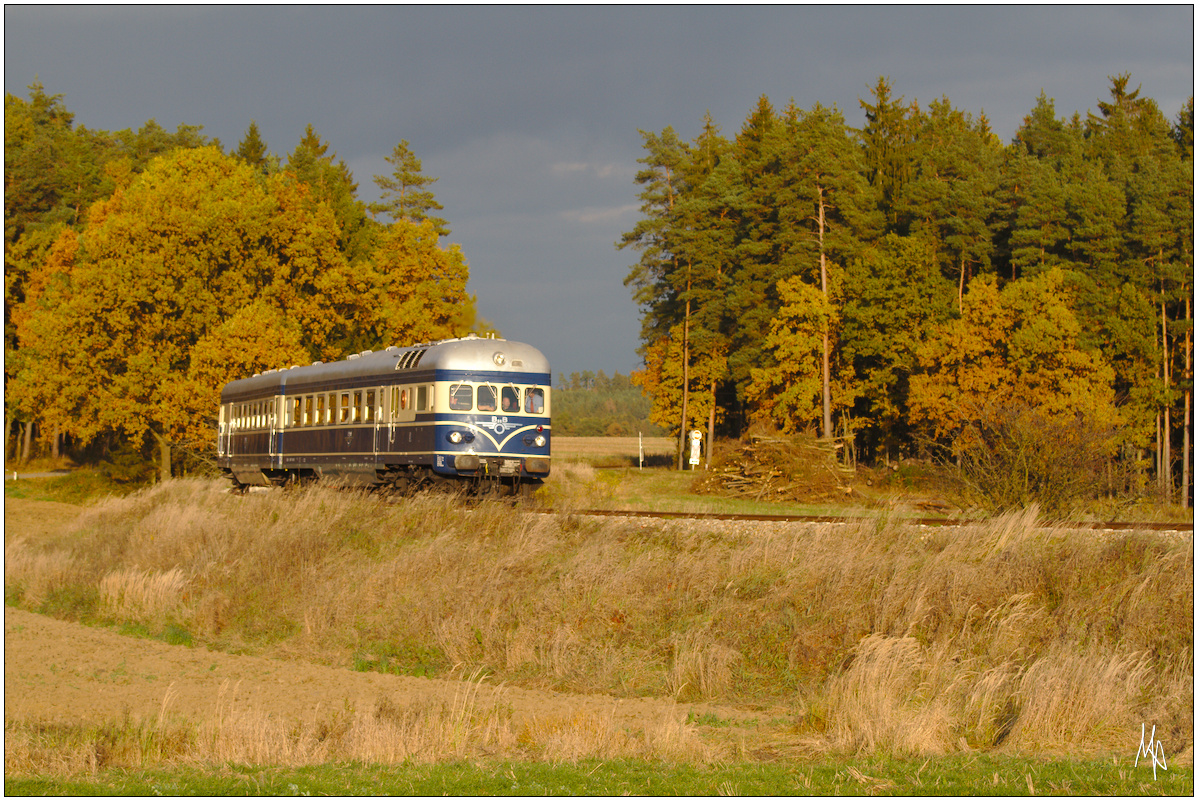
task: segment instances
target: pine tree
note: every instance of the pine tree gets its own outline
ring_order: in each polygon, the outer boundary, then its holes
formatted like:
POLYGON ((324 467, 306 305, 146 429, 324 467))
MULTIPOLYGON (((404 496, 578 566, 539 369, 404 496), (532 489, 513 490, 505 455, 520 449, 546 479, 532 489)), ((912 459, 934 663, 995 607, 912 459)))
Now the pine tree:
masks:
POLYGON ((640 210, 644 217, 615 244, 618 249, 635 248, 641 252, 639 262, 631 267, 624 281, 625 285, 632 288, 633 299, 643 311, 642 339, 646 346, 667 332, 674 323, 674 305, 668 277, 678 269, 678 255, 675 249, 674 217, 676 204, 687 188, 685 174, 689 145, 678 138, 673 128, 668 126, 659 134, 640 130, 646 154, 637 161, 645 166, 635 175, 635 183, 643 187, 638 196, 642 202, 640 210))
POLYGON ((246 162, 260 174, 265 175, 270 172, 269 156, 266 143, 262 139, 256 121, 252 120, 234 155, 246 162))
POLYGON ((859 103, 865 113, 867 124, 858 131, 862 144, 866 170, 865 174, 870 184, 878 190, 880 209, 885 213, 888 230, 904 233, 904 222, 896 205, 910 176, 910 151, 912 140, 912 127, 902 97, 893 100, 890 78, 880 76, 875 87, 871 91, 875 101, 873 105, 861 99, 859 103))
MULTIPOLYGON (((781 188, 777 196, 780 212, 781 262, 784 276, 800 276, 802 280, 820 289, 825 304, 840 310, 839 298, 844 269, 864 248, 881 234, 883 220, 878 208, 878 192, 867 183, 861 150, 855 144, 839 110, 817 104, 806 113, 790 107, 783 122, 781 188)), ((831 438, 833 430, 833 382, 837 315, 827 319, 829 328, 822 337, 821 373, 822 387, 822 434, 831 438)))
POLYGON ((385 160, 395 167, 391 176, 374 175, 374 180, 382 192, 381 201, 367 205, 372 215, 385 214, 393 221, 405 220, 414 223, 430 220, 439 236, 448 236, 450 232, 446 220, 428 215, 431 210, 443 210, 442 205, 435 200, 433 192, 428 188, 439 179, 423 175, 421 162, 412 152, 407 140, 401 140, 385 160))
POLYGON ((333 210, 340 228, 339 246, 352 265, 369 257, 381 229, 367 216, 365 205, 356 197, 357 187, 350 170, 342 160, 336 160, 336 154, 328 152, 330 145, 321 138, 309 123, 296 149, 288 157, 287 172, 310 188, 312 203, 325 203, 333 210))
POLYGON ((930 104, 928 112, 916 117, 911 176, 896 200, 900 218, 908 220, 911 234, 927 234, 939 243, 938 254, 944 275, 957 280, 959 306, 966 284, 975 273, 992 267, 992 225, 999 206, 998 197, 1002 149, 983 116, 976 122, 971 116, 953 108, 946 97, 930 104))

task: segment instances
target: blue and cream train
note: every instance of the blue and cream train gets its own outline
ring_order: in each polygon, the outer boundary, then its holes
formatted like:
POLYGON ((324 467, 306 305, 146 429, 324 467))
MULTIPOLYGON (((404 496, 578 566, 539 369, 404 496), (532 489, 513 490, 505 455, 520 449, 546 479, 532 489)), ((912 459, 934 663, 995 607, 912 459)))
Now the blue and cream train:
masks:
POLYGON ((431 488, 517 493, 540 483, 550 472, 551 384, 549 364, 543 353, 528 344, 470 335, 463 338, 357 354, 343 361, 270 371, 231 382, 222 389, 218 423, 217 464, 238 488, 327 478, 353 485, 392 486, 403 491, 431 488))

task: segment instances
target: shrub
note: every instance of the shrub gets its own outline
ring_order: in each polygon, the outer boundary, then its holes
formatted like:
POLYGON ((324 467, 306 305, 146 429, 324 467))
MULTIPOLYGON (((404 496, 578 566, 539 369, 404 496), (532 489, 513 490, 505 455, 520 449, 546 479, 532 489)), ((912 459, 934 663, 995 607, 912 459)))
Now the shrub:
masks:
POLYGON ((1105 467, 1112 452, 1114 429, 1093 425, 1081 416, 1066 419, 1023 405, 986 405, 960 430, 954 450, 959 461, 956 473, 966 495, 993 513, 1023 508, 1035 503, 1049 515, 1065 514, 1077 499, 1096 496, 1102 487, 1105 467))

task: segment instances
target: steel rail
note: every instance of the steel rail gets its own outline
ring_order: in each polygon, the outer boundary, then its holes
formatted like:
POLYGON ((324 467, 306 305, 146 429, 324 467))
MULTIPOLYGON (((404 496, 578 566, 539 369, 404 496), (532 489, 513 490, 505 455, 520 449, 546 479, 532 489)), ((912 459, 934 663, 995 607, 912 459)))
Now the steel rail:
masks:
MULTIPOLYGON (((633 518, 684 519, 729 521, 752 521, 794 523, 844 523, 874 521, 880 517, 855 515, 839 516, 816 516, 777 514, 699 513, 689 512, 637 511, 590 509, 574 511, 575 515, 633 518)), ((1047 522, 1046 526, 1060 527, 1066 529, 1172 531, 1193 532, 1193 522, 1069 522, 1047 522)), ((934 518, 901 519, 900 523, 935 527, 944 526, 964 526, 982 523, 983 520, 934 518)))

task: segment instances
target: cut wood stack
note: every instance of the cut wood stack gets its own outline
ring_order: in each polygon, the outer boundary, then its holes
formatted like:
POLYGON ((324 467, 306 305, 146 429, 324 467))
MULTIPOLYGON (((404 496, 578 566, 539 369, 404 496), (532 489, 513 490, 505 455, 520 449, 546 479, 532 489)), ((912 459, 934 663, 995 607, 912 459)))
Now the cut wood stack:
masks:
POLYGON ((816 501, 843 498, 851 491, 852 470, 841 466, 838 459, 840 441, 809 436, 758 433, 749 435, 741 441, 717 445, 711 470, 698 478, 692 487, 695 492, 766 501, 816 501))

